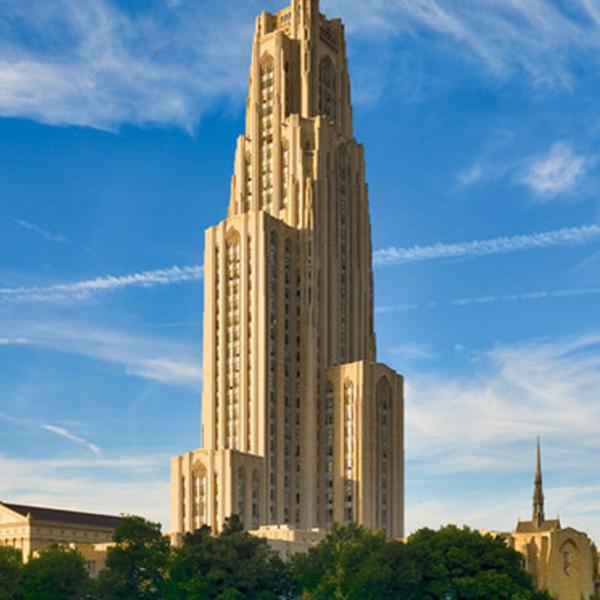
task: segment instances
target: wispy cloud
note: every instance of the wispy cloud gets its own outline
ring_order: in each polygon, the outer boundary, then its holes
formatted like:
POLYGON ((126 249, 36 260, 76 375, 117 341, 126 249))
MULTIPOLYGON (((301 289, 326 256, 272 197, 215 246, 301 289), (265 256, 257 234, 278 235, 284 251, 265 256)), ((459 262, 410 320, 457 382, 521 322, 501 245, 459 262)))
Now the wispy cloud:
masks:
POLYGON ((515 345, 499 346, 480 354, 478 374, 461 377, 436 374, 415 374, 408 383, 410 402, 408 406, 409 453, 414 457, 436 457, 458 470, 472 468, 473 448, 478 448, 478 456, 495 456, 500 446, 531 440, 537 433, 562 444, 600 449, 600 407, 596 397, 600 384, 600 334, 556 341, 535 340, 515 345), (460 420, 453 419, 453 415, 462 415, 460 420))
POLYGON ((411 361, 428 360, 434 357, 434 355, 430 349, 424 345, 415 343, 409 344, 408 343, 385 349, 385 351, 395 357, 405 361, 411 361))
POLYGON ((542 339, 507 345, 499 345, 486 350, 465 352, 463 359, 478 366, 464 374, 439 371, 413 372, 407 380, 407 439, 409 486, 408 522, 411 530, 427 525, 433 527, 449 522, 505 530, 512 528, 519 515, 524 515, 530 506, 530 477, 522 490, 515 481, 523 481, 523 475, 532 473, 535 436, 542 435, 545 448, 545 467, 552 476, 545 481, 553 483, 545 490, 549 508, 567 519, 567 524, 578 527, 600 540, 598 483, 589 481, 590 458, 600 452, 600 406, 597 400, 597 391, 600 387, 600 335, 591 334, 554 341, 542 339), (473 504, 462 493, 454 497, 445 493, 449 484, 454 491, 462 480, 471 484, 475 478, 506 478, 506 483, 481 492, 473 504))
POLYGON ((198 345, 185 343, 161 337, 137 333, 113 331, 83 323, 70 323, 59 321, 48 321, 38 322, 28 319, 1 323, 2 330, 13 330, 16 337, 25 337, 29 346, 86 357, 120 366, 125 374, 168 385, 182 386, 196 390, 202 385, 202 363, 198 345))
POLYGON ((520 181, 529 187, 539 199, 544 200, 552 199, 559 194, 567 194, 573 192, 580 184, 590 166, 595 163, 595 159, 576 153, 571 145, 566 143, 557 143, 552 146, 547 154, 537 156, 529 160, 524 173, 520 176, 520 181))
POLYGON ((52 242, 64 243, 68 241, 63 235, 51 233, 40 227, 30 222, 23 220, 15 220, 15 223, 21 227, 27 230, 34 232, 42 237, 47 241, 52 242))
POLYGON ((576 0, 569 5, 569 10, 563 9, 560 3, 551 3, 534 0, 530 2, 504 2, 497 0, 482 2, 475 0, 400 0, 396 2, 384 2, 373 0, 357 4, 348 0, 331 0, 323 4, 345 17, 353 34, 379 38, 405 36, 426 38, 428 46, 448 53, 451 49, 465 61, 477 62, 494 77, 505 79, 516 73, 525 73, 534 85, 571 87, 577 75, 573 64, 597 64, 596 52, 600 44, 600 24, 597 10, 590 0, 576 0))
POLYGON ((24 338, 12 338, 0 337, 0 346, 1 346, 24 345, 28 343, 28 340, 24 338))
POLYGON ((138 456, 119 456, 112 458, 95 458, 88 460, 53 459, 34 460, 0 454, 0 471, 4 475, 0 480, 0 498, 7 501, 108 514, 135 514, 162 522, 166 529, 168 522, 168 456, 153 456, 142 459, 138 456))
POLYGON ((76 435, 64 428, 55 425, 47 424, 42 424, 41 428, 56 435, 75 443, 85 447, 97 456, 101 456, 102 453, 100 447, 76 435))
POLYGON ((442 307, 466 307, 476 305, 481 305, 501 303, 507 303, 565 298, 571 298, 600 295, 600 287, 589 287, 587 288, 576 288, 552 290, 543 290, 521 293, 491 294, 479 296, 465 297, 448 300, 433 300, 428 302, 418 303, 412 303, 395 306, 391 305, 386 306, 383 314, 395 312, 404 312, 422 309, 436 309, 442 307))
MULTIPOLYGON (((175 124, 190 130, 213 105, 225 96, 240 101, 244 95, 250 45, 257 5, 229 0, 211 4, 175 1, 147 3, 143 9, 131 11, 106 0, 91 2, 56 0, 51 10, 34 0, 4 1, 0 42, 0 115, 30 118, 53 124, 72 124, 112 129, 123 123, 175 124)), ((378 40, 401 37, 422 38, 432 52, 454 50, 459 59, 469 63, 477 62, 495 77, 506 78, 517 72, 524 72, 535 84, 572 86, 577 70, 572 64, 597 66, 600 41, 598 11, 590 0, 576 0, 568 12, 555 3, 542 2, 479 2, 475 0, 401 0, 397 2, 325 0, 322 8, 330 15, 339 14, 348 22, 350 35, 378 40)), ((365 75, 372 71, 372 64, 356 65, 365 75)), ((376 81, 358 72, 359 80, 376 81)))
POLYGON ((203 276, 203 267, 198 265, 181 267, 175 266, 168 269, 160 269, 125 275, 110 275, 71 283, 37 287, 0 288, 0 300, 18 302, 53 302, 88 299, 95 295, 130 288, 146 288, 200 280, 203 276))
POLYGON ((150 3, 143 10, 130 12, 107 0, 82 3, 76 0, 58 0, 52 3, 52 9, 32 0, 3 2, 0 47, 0 115, 30 118, 53 124, 71 124, 113 129, 123 123, 175 124, 190 130, 198 122, 205 110, 223 95, 241 98, 253 25, 252 7, 230 2, 212 5, 209 10, 197 3, 178 4, 150 3))
POLYGON ((600 225, 589 225, 580 227, 568 228, 540 233, 501 237, 491 239, 466 242, 450 243, 438 243, 426 246, 419 245, 407 248, 393 247, 378 250, 374 254, 374 264, 381 267, 393 265, 453 258, 460 258, 477 257, 518 252, 527 250, 587 244, 600 240, 600 225))

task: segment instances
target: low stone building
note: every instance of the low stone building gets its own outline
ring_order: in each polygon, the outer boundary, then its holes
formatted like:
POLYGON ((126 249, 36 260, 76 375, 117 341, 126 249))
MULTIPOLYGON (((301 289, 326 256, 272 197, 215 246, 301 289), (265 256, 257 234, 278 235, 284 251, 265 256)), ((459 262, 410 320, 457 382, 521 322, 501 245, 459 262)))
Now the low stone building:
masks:
POLYGON ((586 534, 570 527, 563 528, 559 519, 545 519, 544 498, 542 486, 541 454, 538 441, 536 471, 533 501, 533 513, 531 521, 519 521, 515 530, 507 538, 508 545, 518 551, 524 556, 526 569, 531 573, 538 588, 548 591, 555 600, 587 600, 598 592, 598 553, 595 546, 586 534))
POLYGON ((94 576, 104 567, 107 548, 111 545, 114 532, 120 523, 121 517, 0 502, 0 544, 13 547, 21 551, 24 562, 41 550, 54 544, 60 544, 78 550, 84 557, 90 574, 94 576))

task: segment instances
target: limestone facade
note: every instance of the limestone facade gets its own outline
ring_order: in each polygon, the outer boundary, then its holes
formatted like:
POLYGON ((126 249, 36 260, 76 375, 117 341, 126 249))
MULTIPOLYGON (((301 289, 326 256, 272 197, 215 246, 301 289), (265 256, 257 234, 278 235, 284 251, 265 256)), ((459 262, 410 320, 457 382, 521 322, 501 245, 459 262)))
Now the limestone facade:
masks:
POLYGON ((89 572, 94 577, 104 566, 107 547, 112 543, 112 535, 120 522, 119 517, 46 508, 8 503, 0 503, 0 544, 13 547, 21 551, 24 562, 46 547, 56 544, 73 547, 83 555, 89 572))
POLYGON ((526 569, 531 573, 538 588, 548 591, 555 600, 587 600, 600 591, 600 581, 598 577, 598 553, 595 546, 587 535, 570 527, 562 527, 559 519, 546 520, 544 509, 544 496, 542 486, 541 454, 538 442, 532 521, 519 521, 515 530, 507 538, 508 545, 523 554, 526 569))
POLYGON ((274 14, 263 13, 257 20, 250 73, 245 135, 238 138, 228 218, 205 233, 204 370, 202 416, 202 448, 171 459, 171 527, 175 537, 205 524, 219 532, 226 517, 238 513, 248 530, 281 526, 306 530, 329 528, 333 523, 356 521, 402 537, 404 521, 404 398, 402 377, 377 361, 374 327, 371 231, 363 149, 353 137, 350 92, 343 24, 320 15, 317 0, 293 0, 291 6, 274 14))

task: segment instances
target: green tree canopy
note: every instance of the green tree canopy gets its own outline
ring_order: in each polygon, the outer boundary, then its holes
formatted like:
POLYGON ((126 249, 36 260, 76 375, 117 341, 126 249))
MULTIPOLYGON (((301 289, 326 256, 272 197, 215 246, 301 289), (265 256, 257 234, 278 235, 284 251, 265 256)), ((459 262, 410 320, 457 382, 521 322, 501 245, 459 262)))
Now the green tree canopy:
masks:
POLYGON ((116 545, 108 550, 105 570, 100 573, 97 584, 98 593, 102 600, 152 600, 162 598, 165 568, 170 554, 169 540, 162 535, 160 524, 151 522, 136 516, 130 516, 123 519, 114 534, 113 539, 116 545))
POLYGON ((4 546, 0 546, 0 600, 16 600, 23 571, 23 565, 21 552, 11 547, 4 546))
POLYGON ((52 546, 41 551, 38 557, 32 558, 24 568, 20 589, 20 595, 15 596, 24 600, 81 600, 87 597, 91 583, 84 559, 78 552, 60 546, 52 546))
POLYGON ((502 538, 489 535, 483 535, 466 527, 461 529, 454 526, 448 526, 437 531, 422 529, 409 538, 407 545, 411 558, 418 569, 420 581, 420 594, 421 599, 478 600, 541 600, 550 597, 543 593, 535 592, 531 576, 524 571, 522 555, 508 547, 502 538))
POLYGON ((165 600, 207 599, 232 600, 251 598, 259 600, 274 600, 288 596, 290 585, 288 572, 285 564, 269 547, 266 541, 252 536, 244 531, 237 517, 232 517, 226 521, 223 531, 218 537, 211 536, 209 528, 205 527, 185 536, 183 545, 173 551, 169 567, 169 580, 166 587, 165 600))
POLYGON ((294 556, 292 560, 292 572, 299 589, 303 591, 303 598, 312 600, 331 599, 360 600, 391 598, 400 598, 408 600, 419 599, 417 572, 408 555, 406 547, 402 543, 386 539, 382 533, 370 530, 355 524, 342 527, 336 525, 326 539, 306 553, 294 556))

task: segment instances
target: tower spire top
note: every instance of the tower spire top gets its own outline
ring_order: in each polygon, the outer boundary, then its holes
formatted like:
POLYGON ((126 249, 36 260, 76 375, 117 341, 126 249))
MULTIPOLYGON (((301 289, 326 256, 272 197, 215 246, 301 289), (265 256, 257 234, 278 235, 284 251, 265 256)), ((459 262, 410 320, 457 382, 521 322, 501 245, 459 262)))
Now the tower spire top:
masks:
POLYGON ((533 523, 539 528, 545 520, 544 509, 544 500, 542 475, 541 452, 541 445, 540 438, 539 435, 537 439, 536 458, 536 471, 534 483, 533 508, 533 523))

